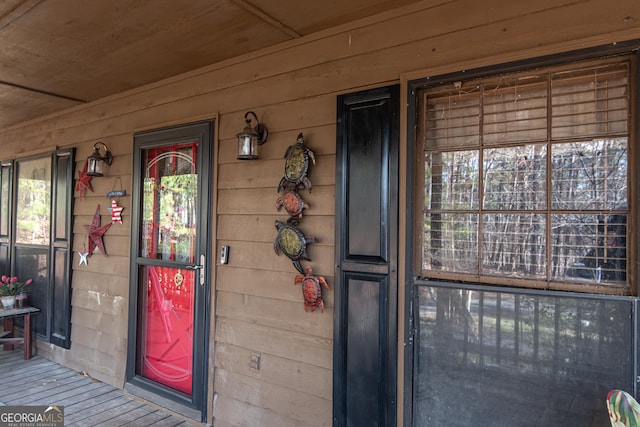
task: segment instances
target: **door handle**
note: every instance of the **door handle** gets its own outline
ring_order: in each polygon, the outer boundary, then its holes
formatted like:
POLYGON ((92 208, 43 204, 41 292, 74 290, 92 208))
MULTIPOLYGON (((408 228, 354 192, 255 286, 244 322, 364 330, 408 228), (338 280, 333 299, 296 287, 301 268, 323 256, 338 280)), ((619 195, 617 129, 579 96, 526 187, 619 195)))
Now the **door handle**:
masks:
POLYGON ((200 254, 200 264, 198 265, 189 265, 185 267, 186 269, 195 270, 202 270, 199 275, 199 283, 202 287, 203 286, 205 282, 205 277, 204 270, 205 266, 206 258, 204 254, 200 254))
POLYGON ((204 254, 201 254, 200 257, 200 266, 199 266, 202 271, 200 273, 200 285, 203 286, 204 286, 205 280, 205 266, 206 258, 204 254))

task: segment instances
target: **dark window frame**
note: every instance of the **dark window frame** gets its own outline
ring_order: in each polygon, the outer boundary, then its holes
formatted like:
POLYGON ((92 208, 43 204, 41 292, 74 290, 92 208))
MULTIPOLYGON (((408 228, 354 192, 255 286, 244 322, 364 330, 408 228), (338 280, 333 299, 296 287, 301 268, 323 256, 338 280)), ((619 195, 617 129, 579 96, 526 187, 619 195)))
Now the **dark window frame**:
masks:
MULTIPOLYGON (((413 425, 415 392, 417 381, 413 374, 416 361, 416 344, 415 337, 416 331, 415 306, 419 287, 439 282, 443 286, 458 286, 455 281, 439 279, 426 280, 415 274, 416 263, 415 224, 415 203, 416 169, 420 164, 416 160, 416 134, 418 115, 417 93, 423 87, 502 73, 514 72, 541 67, 617 55, 637 54, 640 47, 640 40, 631 40, 609 45, 560 53, 524 60, 505 63, 497 65, 410 80, 407 84, 407 119, 406 166, 405 177, 407 184, 405 221, 407 225, 404 251, 407 261, 405 268, 406 285, 404 295, 404 387, 403 412, 406 425, 413 425)), ((565 292, 503 287, 502 290, 523 291, 550 294, 565 292)), ((633 183, 636 187, 631 195, 635 203, 638 197, 638 188, 640 188, 640 174, 633 183)), ((636 351, 632 356, 636 374, 640 369, 640 354, 636 351)), ((637 115, 629 132, 636 134, 640 128, 640 119, 637 115)), ((637 89, 640 85, 640 73, 636 72, 632 77, 632 85, 637 89)), ((472 288, 488 287, 488 285, 471 282, 460 285, 472 288)), ((637 277, 632 277, 633 294, 637 294, 637 277)), ((635 331, 639 330, 638 319, 629 319, 635 331)), ((630 106, 640 112, 640 101, 636 95, 636 103, 630 106)), ((640 247, 640 238, 637 234, 631 244, 640 247)), ((604 295, 594 295, 606 299, 611 297, 604 295)), ((637 151, 634 163, 639 164, 637 151)), ((639 221, 634 218, 634 227, 639 221)), ((581 295, 571 292, 566 295, 581 295)), ((497 286, 495 291, 502 291, 497 286)), ((632 390, 637 395, 638 391, 632 390)))
MULTIPOLYGON (((629 61, 629 94, 628 145, 627 206, 612 211, 609 207, 600 210, 560 209, 551 206, 551 177, 554 171, 551 167, 551 151, 546 155, 548 168, 541 185, 546 188, 547 205, 540 209, 487 209, 481 202, 474 208, 457 209, 453 208, 431 211, 424 206, 425 182, 425 167, 417 159, 415 163, 416 170, 410 178, 414 185, 415 213, 412 221, 414 252, 412 276, 423 278, 533 288, 621 295, 636 295, 637 291, 634 282, 637 276, 636 259, 638 254, 637 235, 634 219, 637 215, 637 159, 638 153, 636 148, 638 140, 637 129, 638 112, 637 59, 633 53, 626 56, 618 55, 613 58, 588 58, 587 65, 592 66, 629 61), (474 214, 478 215, 477 221, 480 225, 477 232, 481 236, 483 215, 505 214, 521 216, 534 213, 543 218, 542 255, 538 255, 544 271, 536 276, 526 277, 516 274, 483 273, 484 264, 477 264, 477 270, 426 268, 423 263, 423 255, 429 249, 423 239, 427 235, 422 223, 431 214, 435 219, 434 224, 438 225, 440 217, 474 214), (561 214, 565 216, 577 215, 583 218, 599 216, 598 222, 611 217, 615 214, 628 215, 631 225, 624 230, 622 239, 626 246, 623 250, 626 254, 616 266, 604 271, 609 277, 616 276, 616 281, 605 284, 605 280, 584 280, 576 274, 572 276, 558 276, 551 273, 551 258, 553 243, 550 219, 561 214), (623 273, 613 272, 614 268, 621 269, 623 273)), ((426 93, 431 90, 456 86, 462 77, 472 87, 480 82, 488 82, 492 85, 502 80, 527 73, 550 74, 582 67, 583 61, 576 64, 546 64, 540 72, 541 65, 529 68, 525 65, 519 70, 511 70, 506 74, 499 69, 490 71, 455 74, 442 79, 434 79, 412 87, 413 115, 409 116, 415 126, 408 126, 417 130, 411 145, 417 158, 424 159, 433 153, 465 153, 457 150, 475 150, 480 156, 478 201, 482 196, 482 153, 493 147, 503 151, 513 147, 523 147, 528 144, 550 148, 569 144, 565 142, 587 141, 591 136, 568 138, 552 138, 550 129, 545 140, 470 145, 466 143, 443 147, 429 147, 425 141, 428 135, 423 127, 423 121, 428 119, 425 111, 426 93)), ((487 241, 476 239, 476 250, 480 255, 487 241)), ((436 231, 435 238, 444 239, 444 235, 436 231)), ((478 124, 480 132, 482 138, 482 124, 478 124)), ((621 134, 606 137, 613 139, 621 134)), ((479 113, 485 114, 480 105, 479 113)), ((552 87, 549 80, 547 91, 552 87)), ((602 247, 598 247, 596 251, 602 251, 602 247)))
MULTIPOLYGON (((71 344, 71 288, 73 253, 73 217, 75 148, 54 151, 40 155, 28 156, 0 162, 0 168, 3 172, 0 176, 0 186, 7 191, 0 194, 0 207, 2 211, 0 228, 4 231, 0 236, 0 262, 1 274, 35 279, 33 286, 40 286, 39 292, 44 295, 44 301, 29 303, 42 310, 35 322, 40 322, 41 330, 35 330, 38 339, 69 350, 71 344), (16 240, 16 219, 18 184, 18 166, 21 161, 50 158, 51 165, 50 180, 50 219, 49 240, 47 245, 18 244, 16 240), (46 251, 47 263, 45 277, 35 277, 36 271, 26 271, 24 266, 17 264, 17 248, 40 247, 46 251)), ((27 294, 34 292, 27 288, 27 294)))

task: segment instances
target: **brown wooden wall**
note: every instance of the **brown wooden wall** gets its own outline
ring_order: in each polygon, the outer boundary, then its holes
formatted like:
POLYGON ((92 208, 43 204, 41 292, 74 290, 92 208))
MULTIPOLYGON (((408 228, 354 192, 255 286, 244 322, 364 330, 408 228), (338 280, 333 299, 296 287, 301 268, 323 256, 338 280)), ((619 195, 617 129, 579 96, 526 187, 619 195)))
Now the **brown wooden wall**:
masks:
POLYGON ((273 253, 274 220, 287 218, 285 213, 276 211, 277 186, 283 173, 283 153, 302 131, 308 147, 315 151, 317 161, 310 174, 313 189, 301 228, 319 240, 308 249, 314 271, 333 283, 336 104, 338 94, 439 74, 627 40, 640 39, 640 1, 568 0, 511 1, 443 0, 438 4, 426 2, 252 54, 25 124, 0 131, 0 159, 32 154, 58 147, 77 147, 77 168, 81 168, 97 140, 107 143, 115 157, 106 177, 92 179, 94 192, 76 200, 74 250, 81 250, 97 203, 101 205, 104 223, 108 217, 106 193, 121 186, 129 193, 119 201, 124 207, 124 225, 114 224, 104 238, 109 257, 96 253, 86 266, 79 266, 77 252, 74 259, 72 330, 72 346, 70 350, 40 344, 38 352, 108 383, 123 387, 126 361, 129 253, 132 236, 130 218, 133 132, 208 118, 217 118, 219 130, 215 158, 216 205, 210 208, 215 232, 214 247, 231 246, 229 265, 215 266, 210 364, 209 416, 215 416, 217 427, 248 425, 282 426, 331 425, 333 308, 333 289, 325 292, 325 312, 305 313, 300 288, 292 284, 296 272, 287 258, 273 253), (263 148, 259 162, 240 162, 235 159, 235 135, 244 127, 243 116, 247 110, 254 110, 270 131, 270 140, 263 148), (250 368, 251 355, 260 355, 260 370, 250 368))

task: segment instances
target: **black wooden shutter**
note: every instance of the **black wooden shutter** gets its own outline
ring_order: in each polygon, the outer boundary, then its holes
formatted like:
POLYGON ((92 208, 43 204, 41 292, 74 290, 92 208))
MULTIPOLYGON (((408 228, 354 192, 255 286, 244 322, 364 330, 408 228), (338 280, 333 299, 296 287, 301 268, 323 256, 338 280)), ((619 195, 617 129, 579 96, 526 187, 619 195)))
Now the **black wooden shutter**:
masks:
POLYGON ((334 363, 333 404, 334 426, 396 426, 397 343, 397 276, 399 85, 369 91, 339 96, 337 110, 336 228, 335 314, 334 319, 334 363))
POLYGON ((71 277, 73 256, 72 245, 73 232, 72 228, 73 208, 73 173, 75 161, 73 149, 55 152, 53 161, 51 242, 50 271, 51 290, 49 302, 51 329, 50 342, 61 347, 70 348, 71 310, 71 277))

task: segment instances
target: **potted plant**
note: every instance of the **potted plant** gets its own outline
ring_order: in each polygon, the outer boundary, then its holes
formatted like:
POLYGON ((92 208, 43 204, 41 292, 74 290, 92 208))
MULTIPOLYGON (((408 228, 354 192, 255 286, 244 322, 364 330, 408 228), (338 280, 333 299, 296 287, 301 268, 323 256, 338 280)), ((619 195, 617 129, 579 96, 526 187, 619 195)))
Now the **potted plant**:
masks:
POLYGON ((11 277, 4 275, 0 279, 0 297, 2 304, 5 309, 11 309, 15 307, 15 302, 16 296, 22 291, 24 287, 32 283, 32 279, 29 279, 24 282, 20 282, 17 276, 11 277))

